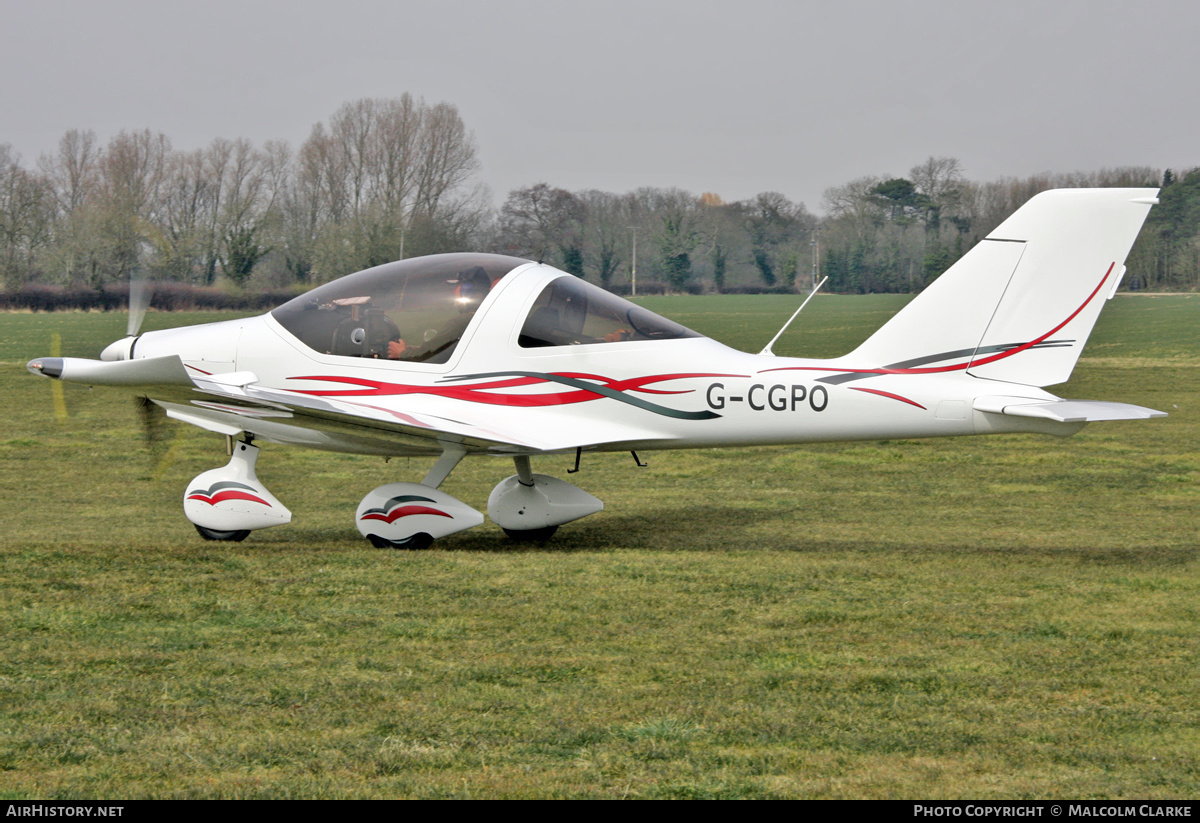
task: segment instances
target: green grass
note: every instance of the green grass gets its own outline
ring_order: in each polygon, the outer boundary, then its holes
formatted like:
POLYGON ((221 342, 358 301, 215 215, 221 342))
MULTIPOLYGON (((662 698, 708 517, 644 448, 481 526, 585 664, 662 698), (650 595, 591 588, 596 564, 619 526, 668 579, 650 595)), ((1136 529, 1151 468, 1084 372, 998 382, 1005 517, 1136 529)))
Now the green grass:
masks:
MULTIPOLYGON (((642 470, 626 455, 589 455, 572 481, 606 501, 606 511, 566 527, 546 546, 512 545, 490 523, 417 553, 374 551, 355 532, 352 512, 365 491, 386 481, 420 478, 428 461, 371 459, 266 446, 258 467, 265 482, 296 514, 295 523, 232 545, 201 542, 179 510, 188 479, 224 461, 222 438, 173 423, 163 454, 142 451, 128 397, 64 385, 68 419, 56 421, 49 385, 22 368, 60 333, 65 354, 90 356, 124 331, 119 314, 0 315, 0 525, 0 795, 7 797, 664 797, 1193 798, 1200 794, 1200 705, 1196 700, 1200 465, 1200 359, 1195 340, 1200 297, 1119 297, 1111 303, 1063 396, 1120 400, 1169 410, 1170 419, 1091 426, 1072 438, 1004 437, 653 453, 642 470)), ((645 304, 739 347, 757 352, 797 304, 777 297, 657 298, 645 304)), ((828 357, 846 352, 904 303, 902 297, 818 297, 775 350, 828 357)), ((483 459, 460 465, 443 488, 480 509, 511 463, 483 459)), ((545 458, 535 470, 564 477, 568 458, 545 458)), ((151 313, 147 324, 170 326, 185 318, 151 313)))

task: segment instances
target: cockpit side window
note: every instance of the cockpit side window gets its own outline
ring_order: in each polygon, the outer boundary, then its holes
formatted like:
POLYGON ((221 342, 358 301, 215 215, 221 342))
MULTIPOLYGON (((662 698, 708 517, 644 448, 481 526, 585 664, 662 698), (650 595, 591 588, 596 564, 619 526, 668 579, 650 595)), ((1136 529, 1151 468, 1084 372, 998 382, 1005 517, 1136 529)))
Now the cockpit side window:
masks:
POLYGON ((481 303, 501 277, 528 261, 495 255, 451 254, 400 261, 353 274, 317 288, 289 302, 272 312, 275 319, 309 348, 322 353, 343 356, 438 364, 447 362, 481 303))
POLYGON ((567 275, 550 282, 537 297, 520 332, 518 343, 522 348, 534 348, 631 341, 657 340, 699 337, 699 334, 575 277, 567 275))

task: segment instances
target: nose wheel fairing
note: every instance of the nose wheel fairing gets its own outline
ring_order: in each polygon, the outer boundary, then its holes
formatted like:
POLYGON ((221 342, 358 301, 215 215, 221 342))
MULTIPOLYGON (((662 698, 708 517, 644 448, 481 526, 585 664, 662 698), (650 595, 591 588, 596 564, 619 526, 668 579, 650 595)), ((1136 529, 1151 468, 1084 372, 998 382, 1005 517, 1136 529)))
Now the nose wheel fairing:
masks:
POLYGON ((185 515, 197 528, 201 535, 210 540, 242 540, 249 531, 290 523, 292 514, 257 478, 254 467, 260 450, 246 441, 234 444, 233 455, 224 467, 204 472, 192 480, 186 488, 183 503, 185 515))

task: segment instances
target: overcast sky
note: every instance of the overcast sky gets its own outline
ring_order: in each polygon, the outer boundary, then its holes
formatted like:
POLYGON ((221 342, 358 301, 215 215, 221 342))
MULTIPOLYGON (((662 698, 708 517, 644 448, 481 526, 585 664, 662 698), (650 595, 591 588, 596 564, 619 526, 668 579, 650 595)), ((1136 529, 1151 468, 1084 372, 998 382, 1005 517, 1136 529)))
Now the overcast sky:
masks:
POLYGON ((123 128, 162 131, 179 150, 204 146, 215 137, 286 140, 295 148, 343 103, 361 97, 415 96, 454 103, 478 141, 483 181, 499 203, 511 189, 543 181, 564 188, 624 192, 640 186, 674 186, 738 201, 761 191, 779 191, 819 212, 824 189, 870 173, 902 176, 929 155, 958 157, 968 177, 979 180, 1126 165, 1184 168, 1200 165, 1199 4, 1188 0, 1045 0, 878 2, 674 2, 405 1, 177 2, 0 0, 0 143, 11 143, 29 167, 70 128, 93 129, 103 142, 123 128))

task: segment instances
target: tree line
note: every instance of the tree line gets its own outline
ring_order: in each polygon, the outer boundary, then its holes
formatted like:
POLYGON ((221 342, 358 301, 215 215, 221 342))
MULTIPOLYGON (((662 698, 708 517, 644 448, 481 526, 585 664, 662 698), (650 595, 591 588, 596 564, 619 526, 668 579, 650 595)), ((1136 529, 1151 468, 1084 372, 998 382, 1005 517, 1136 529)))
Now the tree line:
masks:
POLYGON ((165 135, 145 130, 119 133, 101 147, 93 131, 68 131, 54 153, 42 156, 34 169, 25 168, 7 145, 0 145, 0 273, 8 290, 33 282, 99 288, 135 275, 210 286, 220 278, 240 286, 255 278, 260 285, 319 282, 389 260, 470 246, 485 229, 490 215, 485 190, 473 181, 479 167, 475 142, 454 106, 446 103, 431 105, 406 95, 396 99, 355 101, 344 105, 326 122, 318 122, 297 151, 278 140, 256 147, 246 140, 215 139, 207 148, 176 152, 165 135))
POLYGON ((726 203, 716 194, 645 188, 622 196, 598 191, 570 192, 540 184, 511 192, 500 211, 491 246, 508 253, 536 257, 620 291, 630 289, 635 237, 640 239, 638 271, 647 290, 738 292, 791 292, 808 289, 827 276, 829 290, 844 293, 919 292, 1031 197, 1044 190, 1069 187, 1161 187, 1160 205, 1153 209, 1129 259, 1124 289, 1193 290, 1200 288, 1200 168, 1177 177, 1170 171, 1132 167, 1071 174, 1048 174, 980 183, 966 179, 955 158, 932 157, 910 169, 907 177, 869 176, 826 191, 821 218, 777 192, 765 192, 743 201, 726 203))
POLYGON ((955 158, 930 157, 903 176, 865 176, 826 191, 821 217, 776 191, 729 203, 716 194, 648 187, 621 194, 592 190, 570 192, 541 182, 511 191, 497 210, 479 179, 478 147, 455 107, 406 96, 352 101, 315 126, 297 150, 278 140, 256 147, 246 140, 217 139, 201 150, 175 151, 166 135, 145 130, 121 132, 101 146, 92 131, 69 130, 52 152, 27 168, 7 144, 0 144, 0 282, 10 292, 32 284, 97 289, 138 276, 192 285, 223 283, 259 289, 307 286, 390 260, 446 251, 487 250, 542 260, 619 292, 789 292, 805 290, 827 275, 829 290, 850 293, 919 291, 1034 194, 1049 188, 1087 186, 1162 186, 1161 196, 1130 256, 1125 288, 1192 291, 1200 287, 1200 168, 1180 173, 1137 167, 984 182, 969 181, 955 158))

